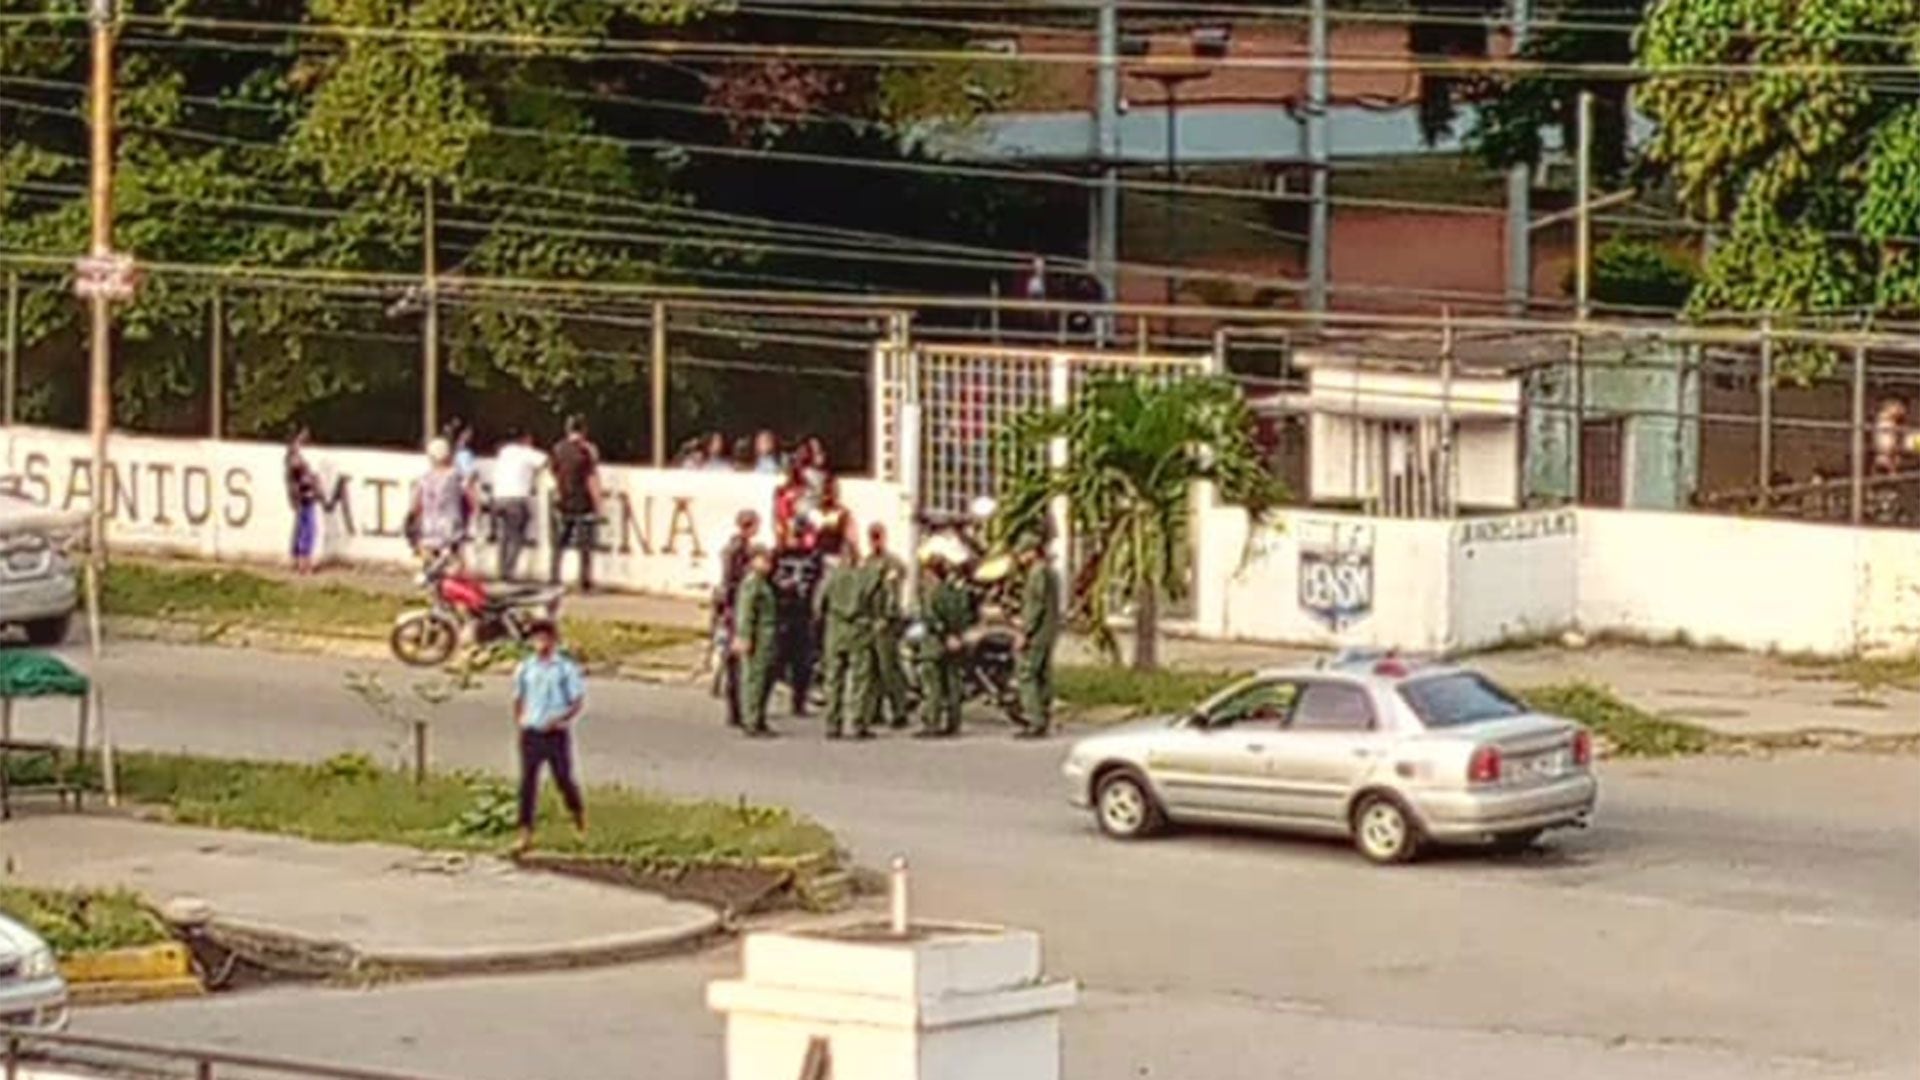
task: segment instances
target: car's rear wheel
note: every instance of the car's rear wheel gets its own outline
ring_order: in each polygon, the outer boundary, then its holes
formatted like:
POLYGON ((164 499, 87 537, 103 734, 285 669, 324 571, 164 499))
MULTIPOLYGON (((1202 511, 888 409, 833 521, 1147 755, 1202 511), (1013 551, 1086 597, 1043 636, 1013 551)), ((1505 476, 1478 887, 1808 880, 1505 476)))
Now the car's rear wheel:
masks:
POLYGON ((1165 827, 1164 815, 1146 782, 1138 774, 1126 769, 1116 769, 1102 776, 1096 786, 1094 797, 1095 816, 1101 830, 1108 836, 1123 840, 1135 840, 1152 835, 1165 827))
POLYGON ((68 614, 52 618, 37 620, 26 624, 26 635, 29 642, 35 645, 48 646, 63 644, 69 637, 73 615, 68 614))
POLYGON ((1366 796, 1355 808, 1353 819, 1353 841, 1357 850, 1367 859, 1378 864, 1398 864, 1412 861, 1418 854, 1422 840, 1417 822, 1398 800, 1384 793, 1366 796))

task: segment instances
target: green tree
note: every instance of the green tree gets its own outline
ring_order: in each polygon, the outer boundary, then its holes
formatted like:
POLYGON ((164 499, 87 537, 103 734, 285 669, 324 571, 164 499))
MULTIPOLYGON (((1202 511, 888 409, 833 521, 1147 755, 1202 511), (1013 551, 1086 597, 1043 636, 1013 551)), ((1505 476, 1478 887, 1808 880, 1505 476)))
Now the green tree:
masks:
POLYGON ((1160 602, 1183 596, 1190 577, 1193 499, 1196 484, 1211 483, 1224 501, 1244 506, 1258 520, 1282 499, 1282 489, 1263 464, 1253 441, 1253 419, 1237 386, 1223 377, 1199 377, 1169 381, 1108 377, 1091 382, 1068 407, 1024 415, 1008 432, 1006 448, 1014 465, 999 527, 1008 534, 1042 525, 1054 500, 1063 500, 1082 563, 1071 588, 1074 609, 1105 653, 1116 658, 1119 650, 1109 625, 1115 602, 1132 601, 1136 630, 1134 666, 1143 669, 1156 668, 1160 602), (1056 439, 1065 441, 1066 461, 1056 467, 1049 456, 1056 439))
MULTIPOLYGON (((1706 260, 1689 305, 1697 313, 1732 311, 1799 315, 1906 315, 1920 307, 1920 165, 1920 103, 1907 76, 1920 61, 1920 1, 1856 0, 1790 4, 1769 0, 1662 0, 1651 8, 1639 40, 1639 62, 1649 76, 1636 94, 1636 103, 1658 126, 1648 156, 1670 175, 1681 203, 1691 215, 1726 230, 1706 260)), ((1803 368, 1831 361, 1823 350, 1798 355, 1803 368)))

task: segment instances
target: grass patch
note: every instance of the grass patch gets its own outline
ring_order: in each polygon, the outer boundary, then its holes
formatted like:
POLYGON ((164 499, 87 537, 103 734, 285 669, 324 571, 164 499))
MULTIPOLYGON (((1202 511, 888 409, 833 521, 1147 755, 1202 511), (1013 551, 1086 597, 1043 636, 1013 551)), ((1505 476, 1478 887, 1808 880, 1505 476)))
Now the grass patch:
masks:
POLYGON ((1712 732, 1693 724, 1655 716, 1625 701, 1606 688, 1585 681, 1536 687, 1518 692, 1531 708, 1576 721, 1590 728, 1615 757, 1667 757, 1702 753, 1712 748, 1718 740, 1712 732))
POLYGON ((1116 711, 1127 717, 1175 712, 1192 708, 1243 675, 1237 673, 1201 670, 1163 669, 1144 672, 1121 666, 1095 665, 1062 665, 1056 671, 1056 696, 1063 706, 1075 710, 1116 711))
POLYGON ((298 585, 242 570, 168 566, 117 560, 106 574, 102 605, 107 614, 157 619, 213 623, 232 622, 325 633, 383 632, 406 603, 406 598, 342 585, 298 585))
POLYGON ((1840 661, 1829 668, 1833 678, 1853 684, 1864 693, 1886 689, 1920 690, 1920 655, 1896 658, 1853 658, 1840 661))
MULTIPOLYGON (((474 774, 435 774, 418 786, 406 775, 380 767, 365 755, 344 755, 316 765, 260 763, 166 755, 134 754, 121 757, 120 788, 127 799, 169 807, 178 823, 283 834, 325 842, 380 842, 431 850, 496 851, 510 838, 514 825, 512 786, 500 778, 474 774)), ((585 792, 591 829, 584 841, 574 838, 553 792, 547 791, 536 844, 547 851, 616 858, 645 866, 700 866, 737 864, 768 857, 800 857, 832 853, 836 841, 826 829, 785 809, 751 804, 669 800, 615 786, 598 786, 585 792)))
POLYGON ((122 890, 59 890, 0 885, 0 910, 33 930, 59 955, 153 945, 173 940, 163 922, 136 894, 122 890))
MULTIPOLYGON (((301 584, 243 570, 121 561, 109 567, 102 604, 107 614, 218 626, 234 624, 311 634, 385 637, 398 613, 417 602, 412 596, 337 584, 301 584)), ((616 620, 564 617, 562 629, 571 651, 585 663, 612 663, 701 637, 697 631, 616 620)))

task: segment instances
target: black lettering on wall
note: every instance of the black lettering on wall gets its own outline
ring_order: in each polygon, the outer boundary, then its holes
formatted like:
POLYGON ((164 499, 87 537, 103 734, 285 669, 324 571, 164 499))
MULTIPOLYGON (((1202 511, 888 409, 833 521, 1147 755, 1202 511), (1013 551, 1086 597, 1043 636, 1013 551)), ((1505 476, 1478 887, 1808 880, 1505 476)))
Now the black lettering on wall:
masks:
POLYGON ((70 460, 65 497, 60 508, 64 511, 74 509, 76 503, 84 500, 89 509, 92 504, 93 488, 90 461, 85 458, 74 458, 70 460))
POLYGON ((665 550, 666 555, 677 554, 678 543, 683 536, 688 540, 693 558, 704 558, 704 551, 699 539, 690 497, 675 497, 665 550))
POLYGON ((628 493, 622 492, 617 497, 620 516, 619 529, 619 550, 622 555, 631 554, 636 547, 641 555, 649 556, 653 555, 653 541, 651 516, 653 500, 651 496, 644 497, 641 506, 642 512, 637 514, 628 493))
POLYGON ((50 461, 45 453, 33 452, 27 455, 23 464, 21 494, 42 505, 48 505, 51 500, 51 488, 48 476, 50 461))
POLYGON ((190 465, 182 469, 182 510, 188 523, 195 526, 204 525, 212 516, 212 498, 213 486, 211 474, 205 467, 190 465))
POLYGON ((147 465, 148 474, 153 478, 154 510, 153 523, 160 526, 172 525, 173 521, 168 512, 168 496, 174 469, 170 463, 154 462, 147 465))
POLYGON ((251 476, 243 469, 236 468, 226 471, 224 483, 227 498, 223 517, 227 525, 234 528, 244 527, 250 522, 254 508, 251 490, 251 476))
POLYGON ((374 525, 371 535, 378 537, 396 537, 403 534, 404 512, 396 518, 389 513, 389 493, 400 486, 398 481, 375 478, 369 478, 363 482, 373 490, 374 506, 374 525))
POLYGON ((141 519, 138 486, 140 467, 139 463, 120 463, 108 459, 107 466, 109 481, 107 511, 109 517, 137 522, 141 519))

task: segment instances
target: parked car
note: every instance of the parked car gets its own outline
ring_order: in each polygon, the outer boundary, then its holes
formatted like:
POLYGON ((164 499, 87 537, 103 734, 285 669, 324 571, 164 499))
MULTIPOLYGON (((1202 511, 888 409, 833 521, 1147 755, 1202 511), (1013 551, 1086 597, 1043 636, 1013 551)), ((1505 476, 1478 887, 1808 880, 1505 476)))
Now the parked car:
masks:
POLYGON ((75 568, 62 549, 57 531, 43 524, 59 517, 18 494, 0 492, 0 626, 21 626, 30 642, 44 646, 65 642, 79 598, 75 568))
POLYGON ((1123 840, 1148 836, 1168 824, 1212 823, 1273 828, 1347 838, 1365 858, 1381 864, 1410 861, 1428 843, 1489 844, 1514 850, 1531 844, 1547 829, 1586 825, 1597 799, 1590 732, 1574 722, 1537 713, 1483 675, 1459 666, 1423 666, 1394 656, 1343 656, 1316 667, 1270 670, 1230 686, 1188 713, 1138 722, 1082 740, 1073 746, 1063 770, 1072 803, 1090 809, 1104 833, 1123 840))
POLYGON ((0 915, 0 1026, 43 1031, 57 1031, 65 1028, 68 1018, 68 988, 49 946, 33 931, 4 915, 0 915))

